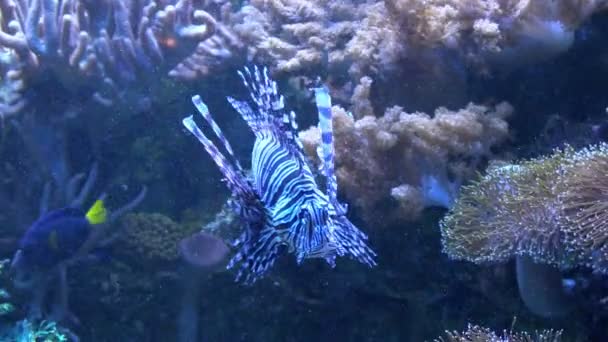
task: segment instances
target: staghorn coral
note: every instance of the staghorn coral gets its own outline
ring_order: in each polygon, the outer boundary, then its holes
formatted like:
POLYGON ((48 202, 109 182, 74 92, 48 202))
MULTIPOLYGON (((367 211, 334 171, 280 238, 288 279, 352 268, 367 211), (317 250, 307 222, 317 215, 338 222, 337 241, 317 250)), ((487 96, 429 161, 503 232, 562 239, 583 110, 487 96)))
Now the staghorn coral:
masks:
POLYGON ((586 148, 578 152, 569 147, 555 151, 553 155, 507 165, 490 167, 484 176, 463 188, 460 197, 450 212, 440 223, 443 249, 450 257, 480 263, 505 261, 516 255, 531 256, 536 262, 554 265, 560 268, 571 268, 575 266, 587 266, 600 273, 608 273, 606 245, 608 234, 604 211, 608 200, 606 182, 606 170, 608 166, 608 148, 606 143, 586 148))
POLYGON ((134 254, 135 259, 146 263, 163 262, 171 262, 179 259, 179 253, 178 246, 181 240, 191 235, 196 231, 195 228, 178 224, 171 219, 159 213, 136 213, 125 216, 123 221, 124 229, 124 236, 121 237, 121 242, 125 245, 127 253, 134 254))
POLYGON ((205 2, 197 8, 194 4, 200 2, 180 0, 174 6, 166 5, 164 10, 157 13, 155 17, 154 32, 159 42, 166 47, 173 50, 188 42, 193 42, 195 47, 192 52, 190 48, 184 49, 190 54, 174 66, 168 73, 170 77, 182 80, 192 81, 207 76, 224 68, 236 61, 241 62, 244 48, 243 44, 230 27, 232 20, 232 2, 220 0, 211 2, 205 2))
POLYGON ((24 88, 23 71, 18 62, 17 57, 11 49, 0 48, 0 73, 1 77, 0 82, 0 122, 1 122, 10 117, 17 115, 24 108, 26 103, 22 95, 24 88))
POLYGON ((234 56, 231 52, 239 46, 238 40, 205 9, 215 9, 215 3, 208 6, 192 0, 167 1, 163 0, 131 1, 120 0, 86 1, 82 0, 32 1, 1 0, 0 5, 3 20, 0 30, 0 45, 13 51, 24 74, 22 78, 29 84, 36 83, 31 79, 49 77, 49 72, 61 81, 62 86, 73 89, 86 89, 93 84, 92 98, 105 105, 111 105, 117 99, 128 100, 132 94, 125 93, 125 85, 133 85, 152 72, 162 72, 175 79, 190 80, 207 75, 211 70, 234 56))
MULTIPOLYGON (((332 108, 333 113, 336 156, 336 172, 340 185, 349 201, 369 220, 373 217, 383 216, 389 222, 395 219, 415 219, 422 208, 432 206, 450 207, 461 180, 469 178, 482 159, 492 156, 490 148, 503 142, 508 137, 508 125, 505 120, 512 112, 512 107, 506 103, 502 103, 493 108, 471 104, 457 112, 443 108, 437 109, 433 116, 423 113, 408 113, 398 106, 388 109, 382 117, 366 116, 356 120, 337 105, 332 108), (388 215, 378 215, 378 210, 386 210, 386 200, 394 203, 394 209, 389 211, 388 215)), ((299 133, 308 156, 316 159, 316 148, 319 144, 320 134, 316 127, 299 133)))
POLYGON ((562 340, 562 330, 546 330, 538 331, 532 334, 525 332, 519 332, 505 331, 500 335, 487 328, 469 324, 466 331, 461 332, 451 331, 446 331, 445 338, 441 337, 435 340, 435 342, 558 342, 562 340))

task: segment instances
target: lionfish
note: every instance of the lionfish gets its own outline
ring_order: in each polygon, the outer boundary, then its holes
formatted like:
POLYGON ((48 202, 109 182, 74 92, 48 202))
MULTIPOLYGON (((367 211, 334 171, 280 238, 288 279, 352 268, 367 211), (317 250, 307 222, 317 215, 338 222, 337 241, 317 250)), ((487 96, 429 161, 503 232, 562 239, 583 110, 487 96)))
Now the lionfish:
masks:
POLYGON ((229 263, 227 268, 238 267, 236 281, 243 280, 247 283, 252 283, 265 274, 274 263, 281 250, 286 249, 295 255, 299 265, 306 258, 323 258, 333 268, 336 256, 347 255, 371 267, 375 266, 375 254, 366 244, 367 236, 346 218, 347 207, 337 200, 337 181, 334 172, 334 158, 331 101, 327 88, 322 86, 314 89, 319 118, 319 126, 321 133, 321 144, 317 151, 321 161, 320 170, 325 179, 325 192, 320 190, 298 137, 294 111, 287 113, 284 107, 284 97, 277 93, 277 83, 269 78, 267 69, 260 70, 256 65, 251 71, 248 67, 238 73, 249 92, 253 104, 227 97, 229 102, 248 124, 255 136, 252 157, 251 175, 247 176, 234 154, 231 146, 212 117, 206 105, 198 95, 192 97, 192 102, 219 140, 226 153, 221 153, 217 146, 204 134, 194 121, 192 115, 183 119, 183 124, 202 144, 221 171, 232 194, 230 205, 244 224, 244 231, 234 244, 238 251, 229 263))

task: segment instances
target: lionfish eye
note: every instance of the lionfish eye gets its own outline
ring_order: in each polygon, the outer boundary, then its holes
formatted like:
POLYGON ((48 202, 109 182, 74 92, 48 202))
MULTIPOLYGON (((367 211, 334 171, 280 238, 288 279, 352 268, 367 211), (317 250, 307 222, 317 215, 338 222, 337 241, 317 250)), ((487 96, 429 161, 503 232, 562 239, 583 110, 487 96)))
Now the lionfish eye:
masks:
POLYGON ((298 213, 298 220, 302 222, 306 222, 310 220, 310 216, 307 209, 302 208, 298 213))

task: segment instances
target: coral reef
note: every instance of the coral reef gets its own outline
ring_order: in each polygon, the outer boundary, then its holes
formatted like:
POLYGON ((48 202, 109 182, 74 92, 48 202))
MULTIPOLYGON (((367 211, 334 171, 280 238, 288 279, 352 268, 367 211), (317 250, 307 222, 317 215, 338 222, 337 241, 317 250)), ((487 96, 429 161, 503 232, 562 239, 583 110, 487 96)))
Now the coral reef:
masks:
POLYGON ((490 64, 508 68, 559 54, 569 47, 573 39, 573 30, 592 14, 606 8, 606 2, 598 0, 571 0, 538 4, 525 0, 465 1, 423 1, 419 0, 355 1, 255 0, 236 7, 231 1, 153 0, 133 2, 121 0, 106 0, 93 4, 85 0, 33 1, 3 0, 0 4, 3 16, 0 25, 0 43, 3 47, 2 80, 9 85, 0 98, 0 112, 4 118, 21 111, 26 101, 21 95, 25 89, 48 78, 55 78, 74 92, 85 91, 96 101, 105 105, 122 102, 148 109, 152 94, 142 83, 163 85, 157 78, 165 76, 178 81, 191 81, 210 75, 235 62, 254 61, 274 66, 275 72, 315 76, 321 70, 331 78, 331 83, 350 94, 361 77, 386 78, 395 71, 415 77, 409 68, 414 67, 414 74, 428 73, 435 81, 446 78, 445 59, 437 48, 452 51, 484 73, 490 64), (337 73, 346 70, 349 76, 345 81, 337 73))
POLYGON ((523 0, 465 1, 435 0, 431 1, 413 0, 394 0, 361 2, 353 1, 339 2, 327 1, 279 0, 263 1, 259 0, 244 6, 236 15, 234 29, 246 44, 249 54, 270 65, 276 65, 276 71, 289 73, 314 70, 320 66, 333 70, 349 69, 349 73, 356 79, 365 75, 378 75, 396 68, 398 60, 420 54, 414 50, 440 48, 457 51, 465 60, 480 65, 488 62, 499 63, 503 65, 526 63, 556 55, 568 49, 573 40, 573 31, 590 15, 607 7, 606 2, 594 0, 582 1, 573 0, 545 3, 537 3, 523 0))
POLYGON ((525 332, 519 332, 505 331, 500 335, 487 328, 469 324, 467 330, 460 332, 451 332, 447 331, 445 338, 441 337, 435 340, 437 342, 558 342, 562 341, 562 331, 548 330, 538 331, 532 334, 525 332))
POLYGON ((521 0, 466 1, 448 0, 324 1, 286 0, 255 0, 247 3, 231 15, 227 21, 246 49, 248 59, 270 66, 275 73, 314 78, 320 73, 333 88, 332 94, 345 93, 340 98, 347 101, 362 77, 370 77, 381 82, 373 85, 374 89, 398 100, 406 99, 407 104, 422 102, 425 110, 447 104, 436 98, 420 99, 422 94, 426 97, 444 87, 443 98, 454 97, 454 105, 463 103, 459 95, 467 85, 462 75, 471 71, 479 75, 503 74, 523 65, 528 65, 557 56, 569 49, 574 40, 574 32, 588 17, 608 7, 605 0, 571 0, 543 3, 521 0), (386 84, 397 80, 404 84, 397 95, 385 88, 386 84))
MULTIPOLYGON (((572 281, 577 309, 563 330, 589 340, 605 338, 608 269, 606 147, 602 144, 579 153, 567 148, 546 157, 508 164, 495 162, 455 199, 460 187, 506 147, 521 156, 539 155, 567 141, 578 147, 591 143, 585 133, 573 126, 604 108, 605 48, 604 17, 595 15, 606 7, 606 0, 366 0, 0 0, 0 252, 13 254, 19 233, 38 215, 39 206, 56 207, 69 197, 69 185, 80 182, 70 175, 97 159, 109 185, 126 189, 128 184, 154 182, 153 195, 145 210, 158 214, 133 214, 124 220, 125 233, 111 251, 123 257, 101 264, 76 266, 70 276, 72 308, 86 323, 78 328, 89 340, 143 340, 176 338, 173 329, 182 290, 195 283, 200 299, 183 301, 206 309, 200 318, 182 320, 205 327, 204 337, 211 340, 240 339, 279 340, 288 334, 311 340, 328 340, 337 326, 349 339, 430 340, 447 327, 465 327, 470 320, 494 328, 516 313, 540 330, 546 322, 521 309, 529 300, 516 300, 512 263, 481 268, 473 264, 452 262, 440 255, 436 225, 440 210, 427 211, 422 219, 412 223, 426 207, 454 207, 442 224, 444 250, 453 258, 488 264, 525 256, 553 266, 559 278, 572 281), (378 268, 367 275, 342 262, 332 275, 313 263, 295 273, 291 264, 281 261, 281 275, 235 294, 228 276, 216 275, 211 282, 184 283, 190 271, 179 257, 179 243, 202 229, 227 241, 238 237, 243 225, 232 212, 222 211, 211 221, 211 210, 223 198, 217 172, 206 169, 206 158, 195 166, 175 117, 188 94, 210 89, 208 101, 215 102, 216 89, 234 87, 232 70, 224 74, 226 67, 245 63, 266 63, 281 82, 301 81, 301 96, 319 75, 338 105, 334 109, 336 168, 341 194, 352 206, 353 220, 365 219, 382 261, 378 268), (552 136, 543 130, 535 146, 504 146, 514 132, 519 140, 543 121, 553 130, 547 114, 554 114, 569 131, 552 136), (518 67, 544 61, 583 44, 594 48, 565 55, 567 69, 562 62, 535 65, 505 80, 501 77, 518 67), (565 97, 556 80, 582 88, 565 97), (506 98, 524 115, 510 121, 511 106, 497 101, 506 98), (524 97, 539 102, 532 107, 521 104, 524 97), (402 228, 398 235, 377 228, 402 228), (589 76, 580 65, 587 65, 597 78, 589 76), (330 313, 337 306, 342 308, 339 317, 330 313), (330 312, 319 322, 319 310, 330 312), (54 191, 42 187, 46 183, 56 185, 54 191), (495 279, 483 273, 501 273, 495 279)), ((541 336, 471 326, 467 332, 447 334, 444 341, 558 341, 558 331, 541 336)), ((318 129, 301 132, 308 156, 317 163, 318 129)), ((17 309, 2 320, 20 312, 17 299, 0 292, 0 314, 17 309)), ((237 156, 247 148, 240 126, 226 121, 227 137, 238 136, 237 156)), ((23 320, 20 331, 51 330, 45 323, 23 320)), ((304 95, 294 107, 296 111, 311 107, 304 95)), ((302 110, 301 123, 313 120, 302 110)), ((606 141, 602 125, 595 132, 606 141)))
MULTIPOLYGON (((491 149, 508 138, 508 125, 505 120, 514 111, 508 103, 500 103, 493 108, 472 104, 455 112, 439 107, 432 116, 424 113, 408 113, 396 106, 388 109, 382 117, 366 116, 356 120, 343 109, 337 106, 332 107, 335 139, 337 178, 345 196, 368 221, 382 216, 383 225, 398 220, 415 220, 422 209, 430 206, 450 207, 456 195, 460 183, 471 177, 484 159, 493 157, 491 149)), ((316 151, 321 136, 317 127, 299 133, 306 152, 311 158, 318 160, 316 151)))

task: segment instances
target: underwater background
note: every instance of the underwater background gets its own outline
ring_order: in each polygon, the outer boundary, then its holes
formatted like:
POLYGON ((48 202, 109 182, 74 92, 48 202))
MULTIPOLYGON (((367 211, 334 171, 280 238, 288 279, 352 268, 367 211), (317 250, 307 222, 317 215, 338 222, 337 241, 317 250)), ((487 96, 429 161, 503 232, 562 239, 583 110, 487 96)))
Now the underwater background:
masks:
POLYGON ((79 0, 0 0, 0 258, 0 341, 608 341, 608 144, 608 1, 600 0, 79 0), (373 268, 347 258, 338 258, 334 269, 321 259, 298 261, 290 252, 280 254, 274 266, 252 285, 235 282, 236 272, 224 266, 235 253, 232 243, 245 228, 226 202, 232 196, 212 158, 182 125, 182 119, 197 112, 190 98, 199 93, 245 169, 250 169, 255 135, 225 97, 246 101, 250 95, 236 71, 255 66, 267 67, 288 110, 294 110, 305 157, 315 171, 320 163, 317 148, 322 144, 313 86, 326 85, 332 100, 335 167, 340 201, 348 205, 347 219, 368 236, 367 244, 377 254, 373 268), (27 269, 29 278, 21 279, 19 256, 28 247, 45 263, 27 269), (51 226, 47 213, 77 206, 79 217, 51 226), (76 226, 87 230, 88 235, 73 243, 76 226))

